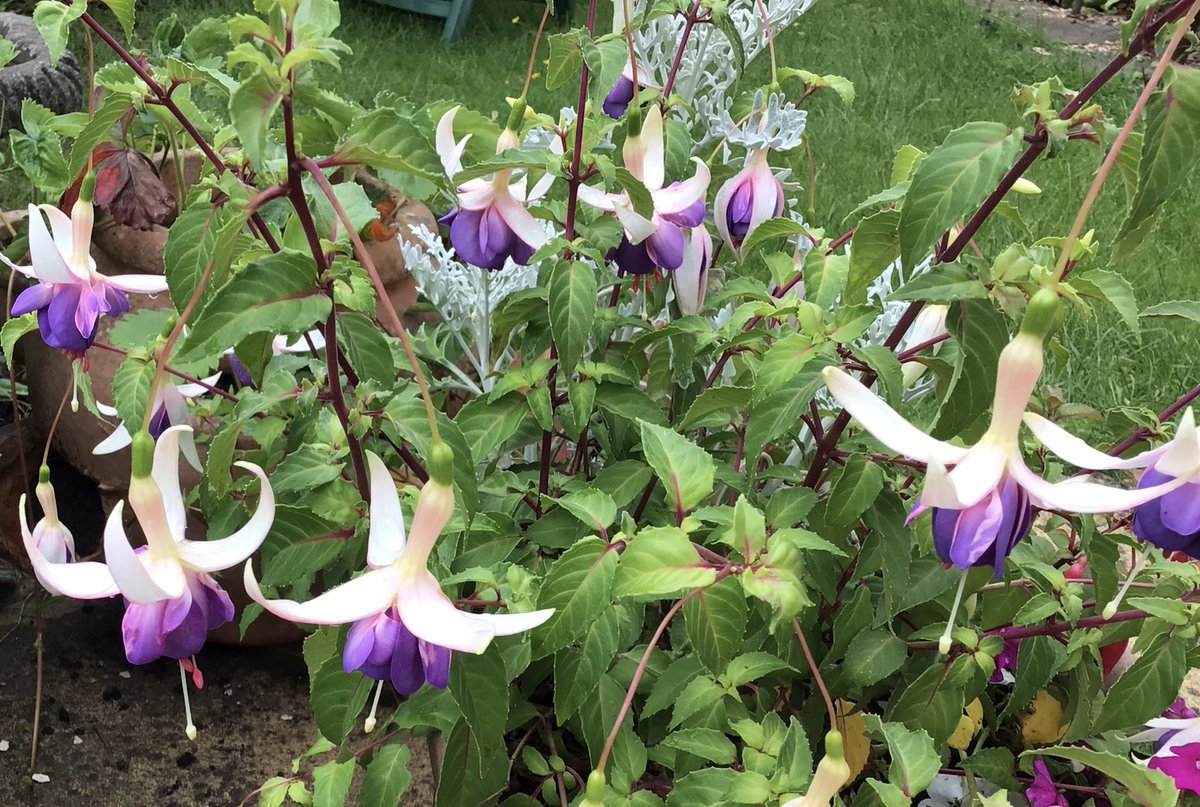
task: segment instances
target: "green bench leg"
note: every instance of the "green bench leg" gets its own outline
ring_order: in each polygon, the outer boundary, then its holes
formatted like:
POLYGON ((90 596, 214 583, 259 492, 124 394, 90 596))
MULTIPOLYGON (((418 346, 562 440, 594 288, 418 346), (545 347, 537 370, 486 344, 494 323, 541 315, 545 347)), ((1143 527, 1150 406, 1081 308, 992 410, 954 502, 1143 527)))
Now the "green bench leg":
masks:
POLYGON ((443 31, 443 41, 447 43, 453 42, 464 34, 470 18, 474 0, 452 0, 449 9, 443 31))

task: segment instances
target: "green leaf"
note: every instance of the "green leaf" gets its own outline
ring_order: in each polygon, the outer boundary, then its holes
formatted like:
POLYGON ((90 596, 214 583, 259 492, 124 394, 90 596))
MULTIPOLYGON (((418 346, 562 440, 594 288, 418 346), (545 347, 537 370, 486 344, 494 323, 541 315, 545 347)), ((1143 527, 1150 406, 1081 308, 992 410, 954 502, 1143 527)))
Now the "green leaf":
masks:
POLYGON ((33 20, 47 47, 52 67, 56 66, 66 49, 69 36, 70 24, 81 17, 87 11, 87 4, 82 2, 73 3, 69 6, 55 0, 40 0, 34 9, 33 20))
POLYGON ((483 654, 458 653, 452 664, 449 689, 471 731, 472 741, 480 749, 501 745, 509 712, 509 680, 499 646, 492 643, 483 654))
POLYGON ((343 539, 333 536, 334 526, 304 508, 278 504, 270 531, 262 547, 263 565, 262 584, 268 586, 290 585, 324 567, 340 554, 344 543, 343 539))
POLYGON ((773 655, 760 651, 756 651, 743 654, 731 660, 720 680, 727 687, 733 689, 744 686, 774 672, 786 669, 793 669, 790 665, 773 655))
POLYGON ((381 108, 358 116, 351 123, 342 146, 336 154, 339 160, 381 169, 389 169, 440 182, 444 175, 440 161, 423 128, 392 108, 381 108))
POLYGON ((14 44, 7 38, 0 37, 0 69, 11 63, 19 54, 19 52, 14 44))
POLYGON ((551 272, 548 293, 548 310, 551 330, 557 348, 560 365, 566 373, 573 371, 586 351, 597 309, 597 282, 595 272, 591 265, 586 261, 559 262, 551 272))
POLYGON ((555 713, 559 721, 567 721, 595 691, 604 675, 612 664, 618 647, 619 636, 623 621, 628 617, 627 608, 619 605, 611 605, 600 610, 598 615, 594 614, 578 650, 571 648, 564 649, 555 654, 554 665, 554 699, 555 713))
POLYGON ((1138 187, 1117 237, 1113 253, 1113 261, 1126 259, 1152 228, 1159 210, 1179 188, 1184 186, 1200 151, 1200 70, 1181 66, 1173 66, 1162 87, 1153 94, 1145 109, 1146 124, 1140 163, 1138 187))
POLYGON ((868 462, 860 455, 853 455, 847 461, 834 482, 826 508, 826 517, 830 524, 841 526, 851 526, 871 505, 883 488, 884 474, 880 463, 868 462))
POLYGON ((135 15, 135 0, 100 0, 106 6, 107 6, 117 19, 122 28, 127 39, 131 38, 133 34, 135 15))
POLYGON ((1013 752, 1006 748, 998 747, 980 749, 974 753, 962 763, 962 767, 987 781, 1002 787, 1017 788, 1017 781, 1013 774, 1016 767, 1016 760, 1013 752))
POLYGON ((910 271, 932 250, 937 239, 965 214, 969 214, 993 189, 1004 172, 1009 169, 1022 142, 1022 130, 1011 130, 1004 124, 991 122, 972 122, 954 130, 922 160, 914 175, 902 208, 899 228, 902 262, 910 271))
POLYGON ((1000 354, 1009 342, 1007 323, 990 302, 970 300, 953 307, 947 319, 947 328, 958 340, 961 350, 960 363, 956 366, 949 389, 931 433, 935 438, 946 439, 961 434, 983 415, 991 405, 995 391, 996 373, 1000 354))
POLYGON ((472 456, 481 462, 487 460, 501 445, 515 434, 528 415, 528 409, 522 396, 514 392, 495 399, 472 399, 457 414, 454 421, 458 426, 471 449, 472 456))
POLYGON ((701 728, 679 730, 670 734, 662 741, 662 745, 700 757, 717 765, 731 765, 736 759, 736 748, 731 740, 723 733, 717 730, 701 728))
POLYGON ((57 198, 74 178, 69 175, 59 136, 52 128, 52 122, 55 116, 50 110, 27 98, 21 105, 22 131, 14 128, 7 133, 14 162, 28 177, 35 187, 49 197, 57 198))
POLYGON ((899 232, 900 210, 893 209, 881 211, 862 220, 857 227, 851 241, 849 273, 843 299, 847 304, 866 304, 868 289, 899 256, 899 232))
POLYGON ((667 503, 675 513, 687 513, 712 493, 715 470, 715 460, 704 449, 671 429, 639 420, 643 452, 648 463, 665 486, 667 503))
POLYGON ((594 488, 587 488, 579 491, 575 491, 557 499, 559 504, 582 522, 598 532, 604 533, 617 517, 617 506, 610 495, 594 488))
POLYGON ((344 464, 332 451, 328 445, 304 444, 285 458, 272 475, 271 486, 276 494, 299 493, 310 491, 337 478, 341 475, 344 464))
POLYGON ((164 249, 163 260, 169 293, 176 310, 183 311, 189 304, 201 280, 208 271, 209 276, 199 304, 203 306, 226 281, 234 250, 246 216, 232 211, 229 206, 215 208, 205 203, 196 203, 185 210, 171 226, 164 249))
POLYGON ((208 444, 204 465, 206 478, 212 491, 217 498, 224 498, 228 493, 232 482, 230 470, 237 441, 246 424, 242 418, 230 417, 225 420, 208 444))
MULTIPOLYGON (((70 177, 78 177, 88 165, 89 160, 95 147, 108 138, 114 125, 132 106, 131 97, 125 94, 111 92, 104 95, 99 107, 95 109, 93 115, 76 137, 72 144, 71 155, 68 170, 70 177)), ((133 0, 121 0, 131 5, 133 0)))
POLYGON ((948 303, 965 299, 986 299, 988 295, 987 289, 975 274, 959 263, 936 264, 928 272, 918 275, 905 284, 902 288, 888 296, 888 301, 902 301, 919 300, 937 303, 948 303))
POLYGON ((565 647, 585 630, 595 619, 596 614, 609 607, 614 576, 618 563, 618 553, 609 550, 608 543, 598 538, 587 538, 572 545, 551 567, 542 583, 538 597, 538 609, 555 608, 555 613, 547 622, 533 632, 533 656, 539 658, 565 647))
POLYGON ((1097 297, 1109 303, 1116 310, 1123 322, 1135 336, 1140 334, 1140 326, 1138 308, 1133 286, 1124 276, 1110 271, 1093 269, 1083 274, 1072 277, 1071 283, 1081 294, 1097 297))
POLYGON ((630 542, 621 557, 614 580, 614 594, 618 597, 652 597, 670 595, 685 589, 692 589, 713 584, 716 578, 716 569, 703 564, 695 548, 684 531, 674 527, 652 527, 640 531, 630 542))
POLYGON ((142 428, 145 418, 146 408, 150 405, 155 369, 155 363, 134 355, 130 355, 122 361, 113 377, 112 386, 114 405, 121 420, 125 423, 130 434, 134 434, 142 428))
POLYGON ((859 686, 871 686, 898 671, 907 657, 907 644, 886 630, 870 630, 858 633, 851 641, 845 655, 843 666, 852 681, 859 686))
POLYGON ((938 743, 943 743, 953 734, 963 713, 964 705, 964 694, 962 689, 954 686, 948 681, 943 665, 935 664, 922 673, 889 702, 887 720, 899 722, 913 730, 923 729, 938 743))
POLYGON ((1127 729, 1138 726, 1153 717, 1160 715, 1178 696, 1187 668, 1185 641, 1168 640, 1160 647, 1139 657, 1110 688, 1103 708, 1093 730, 1097 733, 1117 729, 1127 729))
POLYGON ((679 725, 690 717, 714 706, 724 697, 727 690, 708 675, 699 675, 689 681, 676 698, 673 705, 672 715, 669 725, 672 729, 679 725))
POLYGON ((254 170, 260 173, 267 173, 267 148, 269 135, 272 129, 272 120, 282 101, 283 91, 275 79, 267 75, 261 68, 253 71, 248 78, 244 79, 230 96, 229 114, 245 154, 254 170))
POLYGON ((1038 624, 1044 621, 1049 617, 1059 612, 1061 607, 1057 598, 1052 594, 1045 592, 1040 592, 1024 603, 1013 618, 1012 625, 1017 626, 1024 626, 1038 624))
POLYGON ((231 345, 235 345, 252 333, 302 333, 329 314, 330 298, 315 291, 316 271, 311 258, 296 252, 285 250, 264 257, 247 266, 220 289, 204 307, 184 341, 179 354, 179 361, 186 364, 208 358, 210 363, 231 345))
MULTIPOLYGON (((642 718, 650 717, 664 710, 675 703, 681 694, 694 678, 701 674, 702 666, 699 660, 689 655, 685 655, 673 660, 666 669, 661 672, 651 688, 649 696, 641 713, 642 718)), ((711 677, 706 676, 710 682, 711 677)))
POLYGON ((1061 667, 1066 658, 1066 651, 1062 644, 1050 637, 1042 636, 1022 640, 1018 648, 1018 654, 1016 678, 1010 698, 1001 714, 1004 717, 1014 713, 1025 706, 1046 686, 1061 667))
POLYGON ((1139 316, 1144 317, 1156 317, 1180 319, 1196 322, 1200 322, 1200 301, 1181 301, 1177 300, 1160 303, 1143 310, 1139 316))
POLYGON ((875 733, 882 734, 887 744, 891 758, 888 773, 889 781, 903 790, 906 796, 913 797, 925 790, 937 774, 940 767, 940 757, 929 734, 922 730, 910 730, 901 724, 881 721, 876 715, 866 714, 864 718, 869 729, 875 733))
POLYGON ((746 440, 745 455, 748 467, 756 467, 758 459, 767 445, 783 435, 796 432, 801 422, 799 417, 808 411, 809 404, 818 390, 825 386, 821 371, 829 362, 826 358, 818 358, 809 362, 778 391, 757 402, 751 404, 745 436, 746 440))
POLYGON ((702 768, 677 779, 667 799, 667 807, 722 807, 726 804, 725 797, 738 773, 730 768, 702 768))
POLYGON ((547 38, 549 43, 549 63, 546 70, 546 88, 552 92, 578 75, 583 63, 583 59, 578 30, 569 31, 552 34, 547 38))
POLYGON ((1179 791, 1172 779, 1161 771, 1149 769, 1144 765, 1131 761, 1128 757, 1077 746, 1055 746, 1026 752, 1021 756, 1038 755, 1047 755, 1083 764, 1100 772, 1122 784, 1140 803, 1149 807, 1174 807, 1178 800, 1179 791))
POLYGON ((697 428, 718 428, 728 424, 750 400, 751 388, 742 386, 715 386, 707 389, 695 399, 680 424, 681 430, 688 431, 697 428))
POLYGON ((355 759, 352 758, 344 762, 332 761, 317 767, 313 770, 313 807, 344 807, 349 791, 356 763, 355 759))
MULTIPOLYGON (((759 366, 755 378, 752 399, 754 403, 759 403, 782 388, 802 371, 814 371, 816 366, 810 366, 816 354, 824 345, 824 341, 816 339, 804 333, 791 333, 777 340, 767 349, 759 366)), ((719 387, 708 391, 712 392, 723 388, 719 387)))
POLYGON ((0 328, 0 348, 7 363, 12 366, 14 359, 13 354, 16 344, 21 337, 38 329, 37 312, 31 312, 19 317, 8 319, 0 328))
POLYGON ((748 616, 747 602, 738 581, 729 577, 702 591, 686 603, 682 609, 688 637, 697 655, 711 673, 717 674, 722 671, 743 645, 748 616))
MULTIPOLYGON (((912 800, 906 796, 901 788, 893 784, 874 779, 869 779, 865 782, 871 789, 882 807, 908 807, 912 804, 912 800)), ((871 804, 862 794, 853 802, 857 806, 861 800, 866 804, 871 804)))
POLYGON ((376 752, 372 761, 367 767, 360 794, 359 807, 398 807, 412 783, 412 776, 407 767, 412 754, 406 745, 397 742, 385 745, 376 752))
POLYGON ((341 658, 335 656, 326 660, 312 677, 310 698, 317 727, 323 736, 336 745, 340 745, 350 733, 372 690, 374 682, 359 673, 350 674, 343 671, 341 658))
POLYGON ((776 239, 789 237, 802 234, 807 234, 807 230, 803 223, 789 218, 775 218, 763 222, 743 241, 740 251, 741 256, 749 255, 753 249, 766 242, 776 239))
POLYGON ((368 317, 362 314, 347 312, 337 317, 337 327, 347 359, 362 380, 372 380, 387 389, 394 382, 396 373, 389 344, 379 327, 368 317))
POLYGON ((736 804, 755 805, 761 805, 770 799, 772 789, 770 782, 764 775, 755 771, 747 770, 739 773, 733 780, 725 797, 727 802, 736 804))

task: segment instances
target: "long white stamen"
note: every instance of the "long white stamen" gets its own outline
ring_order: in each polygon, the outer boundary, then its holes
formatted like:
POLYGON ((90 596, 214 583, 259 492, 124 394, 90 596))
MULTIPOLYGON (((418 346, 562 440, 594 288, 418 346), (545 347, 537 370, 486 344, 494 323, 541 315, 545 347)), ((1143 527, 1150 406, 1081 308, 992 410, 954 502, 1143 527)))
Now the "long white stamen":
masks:
POLYGON ((81 360, 77 360, 72 363, 72 390, 71 407, 72 413, 77 413, 79 409, 78 392, 78 386, 79 374, 81 371, 81 360))
POLYGON ((185 733, 189 740, 194 741, 197 737, 197 729, 193 722, 192 718, 186 671, 182 661, 179 664, 185 712, 186 722, 185 733))
POLYGON ((954 626, 956 615, 961 603, 967 581, 968 571, 964 570, 958 587, 945 630, 939 641, 939 653, 942 655, 948 655, 952 646, 952 633, 954 626))
POLYGON ((377 724, 376 715, 384 683, 381 679, 377 685, 371 710, 364 724, 364 732, 368 734, 372 733, 377 724))
POLYGON ((1146 549, 1141 555, 1132 568, 1128 577, 1117 594, 1103 609, 1102 615, 1105 620, 1111 619, 1117 611, 1121 602, 1137 576, 1138 576, 1150 559, 1150 550, 1146 549))

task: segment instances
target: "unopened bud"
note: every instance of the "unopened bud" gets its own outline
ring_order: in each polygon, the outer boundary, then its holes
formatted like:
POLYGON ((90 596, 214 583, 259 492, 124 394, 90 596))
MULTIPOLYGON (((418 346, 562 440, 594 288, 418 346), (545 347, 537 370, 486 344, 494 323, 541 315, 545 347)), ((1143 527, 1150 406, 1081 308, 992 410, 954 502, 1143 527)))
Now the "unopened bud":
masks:
POLYGON ((589 775, 586 787, 586 798, 580 807, 603 807, 603 800, 606 784, 606 780, 602 771, 596 770, 589 775))
POLYGON ((132 439, 132 478, 137 479, 145 479, 151 476, 155 446, 155 442, 147 430, 143 429, 135 434, 132 439))
POLYGON ((1044 340, 1051 332, 1057 323, 1057 316, 1059 299, 1056 291, 1045 287, 1038 290, 1031 298, 1021 325, 1021 333, 1036 337, 1040 340, 1044 340))
POLYGON ((808 791, 804 796, 787 802, 783 807, 830 807, 833 799, 850 777, 851 771, 844 757, 843 741, 840 732, 831 731, 826 734, 825 743, 826 754, 819 764, 808 791))
POLYGON ((428 471, 430 480, 445 486, 451 486, 453 479, 453 463, 454 457, 452 449, 445 442, 437 441, 430 447, 428 459, 428 471))
POLYGON ((1012 190, 1017 193, 1029 195, 1037 195, 1042 192, 1040 187, 1031 181, 1022 177, 1017 179, 1012 186, 1012 190))

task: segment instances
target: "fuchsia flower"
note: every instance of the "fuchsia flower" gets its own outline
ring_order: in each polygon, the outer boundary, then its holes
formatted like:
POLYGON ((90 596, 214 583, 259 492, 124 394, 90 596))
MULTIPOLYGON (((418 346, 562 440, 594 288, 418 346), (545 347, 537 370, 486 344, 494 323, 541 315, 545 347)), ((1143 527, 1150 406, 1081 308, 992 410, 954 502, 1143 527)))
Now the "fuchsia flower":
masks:
POLYGON ((47 345, 74 353, 84 353, 94 341, 100 315, 118 317, 130 310, 126 292, 159 294, 167 289, 165 277, 150 275, 122 275, 107 277, 96 271, 96 264, 89 254, 94 215, 87 182, 73 208, 71 218, 52 205, 28 206, 30 266, 18 266, 0 255, 0 259, 14 270, 39 282, 21 292, 14 301, 11 314, 16 317, 36 310, 40 332, 47 345), (42 214, 49 220, 49 230, 42 214))
POLYGON ((703 308, 708 284, 708 274, 713 252, 713 244, 711 236, 704 226, 697 226, 685 234, 684 256, 681 265, 672 274, 672 282, 679 311, 685 316, 698 314, 703 308))
POLYGON ((741 244, 763 222, 782 215, 785 205, 783 189, 767 161, 768 152, 767 148, 757 148, 749 153, 745 166, 740 172, 725 182, 717 193, 714 202, 714 217, 718 232, 731 250, 737 251, 741 244))
POLYGON ((1162 771, 1172 778, 1179 789, 1188 790, 1200 795, 1200 717, 1179 698, 1162 716, 1148 721, 1146 730, 1130 738, 1131 742, 1156 742, 1156 750, 1147 763, 1149 768, 1162 771))
MULTIPOLYGON (((191 415, 187 403, 188 399, 200 397, 209 391, 205 385, 189 383, 178 384, 166 383, 157 388, 151 405, 153 413, 149 425, 150 436, 156 440, 171 426, 190 426, 191 415)), ((120 422, 110 435, 94 447, 92 453, 98 455, 110 454, 127 447, 133 442, 126 423, 120 422)), ((203 471, 192 432, 190 428, 177 435, 179 447, 188 463, 198 471, 203 471)), ((114 407, 97 402, 97 408, 101 414, 111 417, 119 415, 114 407)), ((219 373, 203 380, 206 385, 211 386, 221 378, 219 373)))
MULTIPOLYGON (((69 563, 51 562, 38 551, 32 534, 23 528, 26 549, 37 577, 49 591, 78 599, 95 599, 122 594, 127 604, 122 630, 127 659, 133 664, 145 664, 164 656, 182 661, 200 651, 208 631, 233 619, 233 605, 210 573, 240 564, 262 544, 274 519, 274 496, 265 475, 256 464, 237 463, 259 477, 261 488, 258 510, 244 527, 223 540, 195 541, 185 539, 186 513, 178 476, 179 436, 191 428, 177 425, 166 430, 153 448, 153 463, 149 475, 133 474, 127 498, 147 539, 147 546, 136 550, 130 545, 122 523, 123 501, 114 508, 105 527, 104 542, 106 563, 92 562, 69 563)), ((135 469, 139 449, 135 444, 135 469)))
MULTIPOLYGON (((549 173, 526 193, 526 176, 513 181, 513 168, 496 172, 490 179, 478 178, 469 180, 458 188, 458 206, 440 221, 450 227, 451 242, 458 255, 471 264, 486 269, 502 269, 509 258, 520 264, 527 264, 534 253, 548 241, 545 229, 526 209, 526 205, 544 196, 554 179, 549 173)), ((452 179, 462 170, 461 157, 470 138, 470 133, 455 143, 453 127, 454 119, 459 107, 455 106, 442 116, 436 129, 436 148, 448 177, 452 179)), ((497 154, 520 147, 516 132, 506 128, 497 141, 497 154)))
MULTIPOLYGON (((640 64, 638 68, 638 82, 636 88, 634 83, 632 62, 626 64, 616 82, 603 101, 602 107, 604 114, 618 121, 625 113, 631 103, 640 92, 654 85, 649 83, 645 78, 647 74, 640 64)), ((618 6, 621 0, 617 0, 618 6)))
POLYGON ((1034 777, 1030 786, 1026 791, 1026 797, 1031 807, 1069 807, 1065 797, 1061 795, 1050 776, 1049 771, 1044 761, 1039 758, 1033 762, 1034 777))
POLYGON ((607 193, 591 186, 580 186, 579 199, 597 209, 614 214, 623 226, 623 240, 608 256, 625 272, 637 275, 650 274, 658 267, 672 272, 683 265, 689 240, 684 228, 690 229, 690 238, 700 247, 708 233, 700 236, 705 212, 705 198, 710 178, 708 167, 698 158, 692 158, 697 170, 690 179, 664 187, 665 175, 663 121, 658 105, 650 105, 639 133, 628 135, 624 144, 623 155, 625 168, 646 187, 652 198, 653 210, 649 219, 636 212, 628 192, 607 193))
POLYGON ((26 550, 30 552, 36 552, 48 562, 54 564, 70 563, 75 558, 75 546, 72 533, 59 519, 55 491, 49 480, 49 469, 44 465, 41 470, 39 483, 35 489, 35 494, 43 510, 43 517, 35 526, 32 532, 28 529, 24 495, 20 501, 20 523, 26 550))
POLYGON ((1193 410, 1189 407, 1182 416, 1174 438, 1171 442, 1127 459, 1116 458, 1098 451, 1043 417, 1029 412, 1025 417, 1026 424, 1043 443, 1062 458, 1081 468, 1099 470, 1145 468, 1138 484, 1139 490, 1157 490, 1165 493, 1135 507, 1133 529, 1136 536, 1167 551, 1181 551, 1195 558, 1200 558, 1200 433, 1196 428, 1193 410))
POLYGON ((999 655, 995 659, 995 669, 988 682, 994 684, 1006 684, 1015 682, 1013 672, 1017 669, 1018 661, 1018 655, 1020 640, 1006 640, 999 655))
POLYGON ((427 567, 428 559, 438 536, 453 514, 454 499, 447 448, 438 445, 430 462, 430 478, 419 494, 410 535, 406 537, 398 492, 381 458, 368 451, 371 493, 367 572, 307 602, 265 599, 249 563, 245 569, 245 588, 252 598, 275 615, 296 622, 324 625, 352 623, 342 657, 345 671, 360 670, 375 681, 389 680, 400 694, 412 694, 426 683, 438 689, 448 684, 451 651, 482 654, 495 636, 513 635, 542 625, 553 613, 553 609, 506 615, 477 614, 458 611, 427 567))
POLYGON ((910 519, 932 508, 935 548, 942 559, 963 569, 980 565, 992 565, 998 578, 1003 575, 1004 563, 1015 544, 1028 533, 1033 507, 1080 513, 1103 513, 1129 509, 1150 501, 1183 484, 1184 479, 1138 490, 1124 490, 1076 478, 1051 485, 1026 467, 1020 449, 1019 431, 1022 418, 1043 366, 1043 341, 1052 325, 1058 297, 1045 288, 1033 297, 1020 332, 1000 354, 991 423, 985 435, 970 449, 934 439, 916 428, 850 375, 833 366, 823 372, 830 391, 859 422, 889 449, 928 465, 924 489, 910 519))

